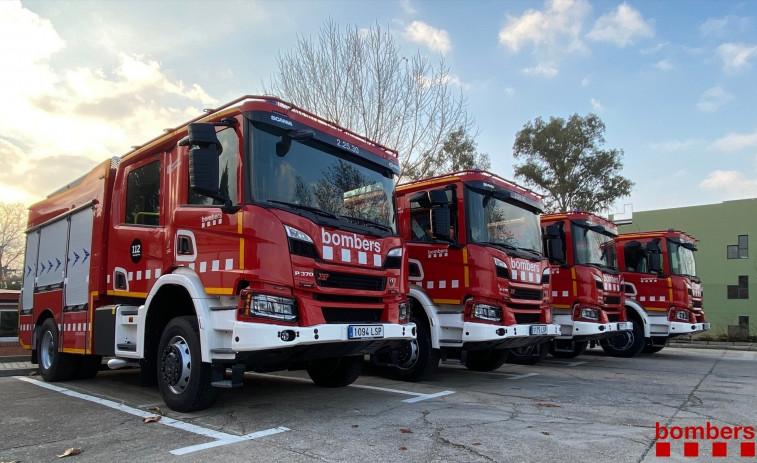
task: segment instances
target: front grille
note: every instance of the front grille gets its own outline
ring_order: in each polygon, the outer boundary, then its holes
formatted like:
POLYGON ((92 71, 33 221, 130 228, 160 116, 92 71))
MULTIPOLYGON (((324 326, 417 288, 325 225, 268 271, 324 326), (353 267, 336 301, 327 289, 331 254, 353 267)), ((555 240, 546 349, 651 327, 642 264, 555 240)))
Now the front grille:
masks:
POLYGON ((542 291, 540 290, 529 289, 519 288, 515 288, 514 292, 510 294, 512 299, 532 300, 536 300, 540 301, 542 298, 542 291))
POLYGON ((327 272, 316 269, 314 273, 316 284, 321 287, 338 288, 372 291, 383 291, 386 287, 386 278, 367 275, 361 275, 338 272, 327 272))
POLYGON ((540 322, 540 313, 517 313, 517 311, 514 315, 517 324, 531 324, 540 322))
POLYGON ((702 307, 702 301, 700 300, 694 300, 693 303, 693 308, 697 308, 701 309, 702 307))
POLYGON ((604 299, 604 303, 608 305, 619 305, 620 303, 620 299, 622 299, 618 296, 605 296, 604 299))
POLYGON ((366 323, 381 322, 382 309, 359 309, 351 308, 347 309, 343 308, 337 308, 323 307, 322 312, 323 316, 327 324, 356 323, 366 323))
POLYGON ((382 298, 376 297, 357 296, 347 295, 341 295, 317 293, 313 293, 313 298, 318 301, 325 302, 354 303, 352 304, 379 304, 383 302, 382 298))
POLYGON ((618 314, 612 314, 608 313, 607 315, 609 323, 610 322, 618 322, 620 317, 618 314))

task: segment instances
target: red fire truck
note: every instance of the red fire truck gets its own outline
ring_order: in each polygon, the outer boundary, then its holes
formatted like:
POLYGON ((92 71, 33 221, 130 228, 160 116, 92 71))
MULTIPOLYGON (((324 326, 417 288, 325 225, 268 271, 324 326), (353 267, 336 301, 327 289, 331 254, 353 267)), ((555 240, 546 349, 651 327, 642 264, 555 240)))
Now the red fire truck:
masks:
POLYGON ((541 355, 538 347, 560 333, 559 325, 552 323, 549 296, 550 265, 542 254, 539 215, 542 211, 542 199, 533 192, 491 173, 479 170, 468 170, 422 180, 398 186, 396 192, 401 235, 406 239, 409 259, 410 298, 412 319, 417 324, 417 341, 405 343, 393 373, 397 378, 411 381, 421 379, 431 374, 442 360, 461 363, 471 370, 489 371, 500 367, 510 354, 528 362, 541 355))
POLYGON ((113 357, 107 364, 117 367, 127 363, 139 365, 143 384, 157 383, 167 405, 178 412, 210 407, 220 388, 242 386, 244 372, 305 368, 316 384, 333 388, 351 383, 360 374, 364 354, 383 353, 415 338, 415 326, 409 322, 407 263, 403 242, 397 232, 393 192, 399 168, 396 153, 288 103, 273 98, 244 96, 138 147, 120 159, 105 161, 86 175, 31 207, 28 224, 19 336, 46 381, 97 375, 103 357, 113 357))
POLYGON ((561 325, 561 335, 552 341, 550 351, 555 357, 570 358, 583 354, 589 344, 631 328, 631 323, 627 322, 623 301, 623 279, 618 267, 613 240, 617 235, 617 225, 592 213, 576 211, 576 212, 541 215, 541 222, 544 233, 544 250, 551 263, 551 295, 554 321, 561 325))
POLYGON ((625 291, 625 304, 628 318, 633 324, 633 330, 603 340, 602 347, 611 355, 622 357, 631 357, 641 352, 654 353, 665 347, 668 339, 678 336, 695 334, 709 329, 710 324, 705 321, 702 300, 702 283, 696 275, 695 262, 696 240, 683 231, 671 230, 621 234, 616 238, 615 245, 620 268, 623 272, 625 291))

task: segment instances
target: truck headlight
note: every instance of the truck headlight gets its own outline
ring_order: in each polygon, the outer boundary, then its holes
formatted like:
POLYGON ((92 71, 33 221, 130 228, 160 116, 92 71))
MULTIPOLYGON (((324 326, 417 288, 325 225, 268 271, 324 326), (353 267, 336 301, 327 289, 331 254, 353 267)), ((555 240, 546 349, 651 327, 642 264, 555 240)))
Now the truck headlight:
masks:
POLYGON ((290 322, 296 322, 298 318, 298 308, 296 299, 270 295, 250 293, 246 295, 245 304, 245 311, 248 316, 252 316, 275 319, 290 322))
POLYGON ((676 319, 681 321, 688 322, 689 320, 689 315, 688 311, 682 310, 678 310, 680 311, 676 311, 676 319))
POLYGON ((580 318, 591 320, 595 320, 598 321, 599 319, 599 310, 590 308, 581 308, 580 311, 580 318))
POLYGON ((404 301, 399 303, 399 323, 406 323, 410 320, 411 312, 411 307, 408 301, 404 301))
POLYGON ((509 270, 505 262, 498 258, 494 257, 493 259, 495 267, 496 273, 497 278, 503 278, 508 279, 510 278, 509 274, 509 270))
POLYGON ((472 310, 471 317, 496 322, 502 322, 502 309, 499 307, 486 304, 478 303, 474 303, 472 310))

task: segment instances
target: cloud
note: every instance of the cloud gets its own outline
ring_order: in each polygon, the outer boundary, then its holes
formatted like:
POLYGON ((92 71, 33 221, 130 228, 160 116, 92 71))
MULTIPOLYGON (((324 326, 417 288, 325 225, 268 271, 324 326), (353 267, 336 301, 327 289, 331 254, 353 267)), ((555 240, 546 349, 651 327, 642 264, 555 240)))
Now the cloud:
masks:
POLYGON ((0 111, 0 159, 6 167, 0 175, 0 193, 35 200, 80 176, 101 161, 128 152, 130 146, 143 143, 159 135, 163 128, 175 126, 200 114, 199 105, 215 104, 216 100, 196 84, 188 84, 170 77, 156 61, 140 56, 122 53, 108 57, 116 64, 111 67, 57 67, 53 63, 65 62, 67 47, 51 22, 26 9, 18 2, 0 1, 0 54, 13 66, 6 66, 0 74, 0 101, 13 111, 0 111))
POLYGON ((590 102, 594 111, 600 112, 604 110, 604 108, 599 100, 592 98, 591 97, 590 102))
POLYGON ((714 112, 716 111, 725 104, 733 99, 733 95, 724 90, 722 87, 717 86, 708 89, 701 95, 696 107, 703 112, 714 112))
POLYGON ((699 183, 699 188, 710 191, 717 191, 727 194, 731 199, 748 198, 757 196, 757 179, 748 179, 742 172, 736 171, 715 170, 708 175, 703 181, 699 183))
POLYGON ((443 56, 451 50, 451 44, 448 33, 444 30, 435 28, 421 21, 414 21, 405 28, 405 38, 415 43, 421 43, 433 51, 440 52, 443 56))
POLYGON ((670 62, 668 59, 664 59, 659 61, 653 66, 656 68, 665 72, 670 71, 674 69, 674 67, 670 62))
POLYGON ((590 11, 590 6, 586 0, 547 0, 544 11, 528 10, 519 17, 508 16, 507 25, 499 31, 499 43, 514 52, 518 52, 525 44, 532 43, 536 48, 545 47, 557 47, 567 52, 578 51, 587 51, 580 38, 583 21, 590 11))
POLYGON ((580 87, 587 87, 590 85, 590 81, 589 77, 584 77, 581 81, 580 85, 582 86, 580 87))
POLYGON ((556 77, 559 73, 558 69, 554 63, 540 63, 536 66, 523 69, 523 74, 532 75, 538 75, 543 76, 548 78, 552 78, 556 77))
POLYGON ((611 43, 623 48, 633 43, 636 38, 650 38, 654 37, 653 21, 645 21, 640 13, 626 3, 623 3, 614 11, 601 16, 595 23, 593 29, 587 34, 587 38, 595 41, 611 43))
POLYGON ((735 72, 749 67, 751 59, 757 57, 757 45, 749 45, 742 43, 726 43, 718 46, 717 53, 723 61, 725 72, 735 72))
POLYGON ((725 36, 734 31, 734 30, 741 31, 747 30, 750 22, 748 18, 731 15, 721 18, 709 18, 702 23, 699 28, 701 33, 705 36, 714 36, 718 37, 725 36))
POLYGON ((757 147, 757 129, 755 132, 746 134, 740 134, 730 133, 712 143, 710 147, 715 150, 722 151, 736 151, 744 149, 757 147))

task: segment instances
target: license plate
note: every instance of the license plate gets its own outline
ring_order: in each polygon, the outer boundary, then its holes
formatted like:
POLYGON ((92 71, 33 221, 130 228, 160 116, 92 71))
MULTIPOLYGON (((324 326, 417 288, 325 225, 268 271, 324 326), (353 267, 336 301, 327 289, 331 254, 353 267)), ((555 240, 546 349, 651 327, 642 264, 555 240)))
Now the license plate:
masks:
POLYGON ((548 326, 546 325, 531 325, 530 328, 530 334, 533 335, 544 335, 548 334, 548 326))
POLYGON ((619 322, 618 325, 618 330, 628 330, 632 329, 632 325, 631 322, 619 322))
POLYGON ((383 326, 373 325, 350 325, 348 328, 348 339, 363 339, 382 338, 384 337, 383 326))

